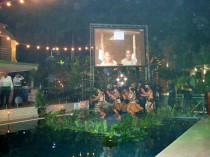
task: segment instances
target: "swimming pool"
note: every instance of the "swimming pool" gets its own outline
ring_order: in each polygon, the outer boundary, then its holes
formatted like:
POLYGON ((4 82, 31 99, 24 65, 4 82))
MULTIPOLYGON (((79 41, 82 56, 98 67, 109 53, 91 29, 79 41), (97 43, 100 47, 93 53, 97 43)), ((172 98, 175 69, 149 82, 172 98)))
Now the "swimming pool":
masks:
POLYGON ((44 127, 39 123, 42 121, 31 121, 20 123, 5 125, 0 126, 0 130, 5 127, 14 128, 22 126, 22 128, 13 132, 12 130, 4 134, 0 135, 0 156, 7 157, 11 156, 15 157, 77 157, 81 156, 88 157, 94 156, 101 157, 144 157, 151 157, 156 155, 165 148, 182 134, 194 124, 199 120, 195 118, 186 119, 188 118, 181 119, 171 119, 165 120, 163 124, 155 127, 151 130, 151 134, 142 141, 138 142, 130 141, 124 141, 112 139, 107 138, 103 136, 96 136, 88 133, 71 131, 69 130, 63 130, 55 131, 48 127, 44 127), (29 125, 29 128, 23 127, 29 125))

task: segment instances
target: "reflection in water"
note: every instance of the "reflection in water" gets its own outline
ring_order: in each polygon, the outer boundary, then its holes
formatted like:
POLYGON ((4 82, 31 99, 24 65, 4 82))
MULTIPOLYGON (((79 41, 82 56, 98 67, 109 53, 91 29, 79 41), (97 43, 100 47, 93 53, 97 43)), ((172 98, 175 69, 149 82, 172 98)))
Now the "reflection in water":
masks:
POLYGON ((20 157, 18 156, 25 157, 66 157, 89 157, 93 156, 100 157, 142 157, 140 156, 148 157, 157 155, 158 153, 166 147, 197 121, 195 120, 188 120, 184 119, 186 120, 170 121, 165 122, 165 125, 161 125, 157 126, 151 131, 150 135, 140 142, 130 141, 122 141, 118 138, 113 139, 102 136, 95 136, 88 133, 80 132, 75 132, 70 130, 66 130, 56 131, 48 127, 43 127, 39 122, 35 129, 27 130, 20 130, 16 132, 8 133, 0 136, 0 155, 5 157, 9 156, 20 157))

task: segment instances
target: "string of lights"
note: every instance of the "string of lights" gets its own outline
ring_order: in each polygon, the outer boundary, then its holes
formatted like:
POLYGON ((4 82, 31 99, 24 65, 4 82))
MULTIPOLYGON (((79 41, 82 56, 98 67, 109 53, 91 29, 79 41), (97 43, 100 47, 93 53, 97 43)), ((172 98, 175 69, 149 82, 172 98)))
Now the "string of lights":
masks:
MULTIPOLYGON (((73 52, 74 51, 87 51, 91 49, 93 49, 93 47, 87 46, 76 46, 78 47, 74 46, 57 46, 59 45, 55 46, 49 46, 37 45, 25 43, 21 43, 16 41, 16 46, 22 46, 26 48, 27 49, 35 48, 37 50, 42 50, 40 49, 44 50, 43 49, 47 51, 55 50, 56 51, 67 51, 65 52, 69 51, 73 52)), ((12 39, 10 37, 2 34, 1 33, 0 31, 0 36, 3 37, 7 38, 5 39, 9 41, 12 39)))
POLYGON ((53 50, 58 51, 62 51, 60 50, 65 51, 73 51, 71 52, 76 51, 87 51, 91 49, 93 49, 93 47, 90 48, 89 46, 80 46, 76 47, 72 46, 47 46, 35 45, 20 43, 16 42, 17 47, 19 45, 20 45, 24 46, 26 49, 35 48, 37 50, 43 49, 47 51, 53 50))
MULTIPOLYGON (((17 47, 18 46, 22 46, 26 48, 27 49, 31 49, 33 48, 37 50, 41 50, 52 51, 50 50, 60 51, 62 50, 67 52, 68 51, 72 51, 70 52, 77 51, 87 51, 91 49, 93 49, 93 47, 87 46, 76 46, 78 47, 72 46, 47 46, 31 44, 26 43, 16 42, 17 47)), ((0 7, 3 6, 11 7, 12 5, 12 3, 16 2, 22 4, 26 1, 22 0, 10 0, 2 1, 0 0, 0 7)), ((1 37, 5 37, 8 41, 12 39, 8 36, 3 34, 2 33, 0 30, 0 35, 1 37)))
POLYGON ((22 0, 7 0, 9 1, 5 1, 1 2, 0 0, 0 6, 4 6, 11 7, 12 5, 12 3, 17 2, 21 4, 22 4, 26 1, 22 0))

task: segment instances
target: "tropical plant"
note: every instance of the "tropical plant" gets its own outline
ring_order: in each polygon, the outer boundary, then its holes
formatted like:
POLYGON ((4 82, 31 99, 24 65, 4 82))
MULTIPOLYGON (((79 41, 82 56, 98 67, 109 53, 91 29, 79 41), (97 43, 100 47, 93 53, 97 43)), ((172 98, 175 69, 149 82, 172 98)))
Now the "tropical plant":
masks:
POLYGON ((35 106, 38 108, 45 107, 46 106, 46 102, 47 102, 43 91, 42 90, 38 90, 36 94, 36 99, 35 97, 36 102, 35 100, 35 106))
POLYGON ((46 113, 46 107, 47 103, 46 105, 46 99, 43 91, 42 90, 38 90, 36 94, 35 103, 36 108, 38 109, 38 113, 40 117, 43 117, 46 113))

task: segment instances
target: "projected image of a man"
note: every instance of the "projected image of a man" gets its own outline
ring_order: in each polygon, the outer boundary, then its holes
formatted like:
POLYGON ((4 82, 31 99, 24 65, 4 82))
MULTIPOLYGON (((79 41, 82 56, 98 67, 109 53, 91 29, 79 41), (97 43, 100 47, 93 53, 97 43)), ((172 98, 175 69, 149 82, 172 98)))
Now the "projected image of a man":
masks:
POLYGON ((121 60, 121 64, 124 65, 136 65, 137 64, 137 60, 135 55, 133 54, 132 53, 130 50, 126 50, 125 55, 126 57, 125 58, 121 60))

